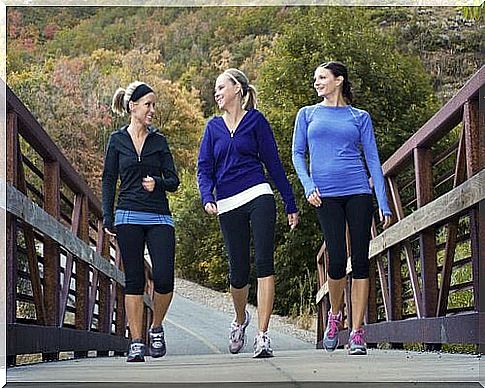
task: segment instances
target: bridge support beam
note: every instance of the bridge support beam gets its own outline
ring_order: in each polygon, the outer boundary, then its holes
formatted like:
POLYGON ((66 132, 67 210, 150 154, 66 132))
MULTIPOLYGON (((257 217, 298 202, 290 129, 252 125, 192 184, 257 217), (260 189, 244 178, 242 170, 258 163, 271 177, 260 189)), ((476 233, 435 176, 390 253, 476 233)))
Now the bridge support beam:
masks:
MULTIPOLYGON (((435 317, 438 298, 437 265, 436 256, 437 256, 436 247, 435 228, 430 227, 419 234, 419 240, 421 268, 423 315, 425 317, 435 317)), ((414 154, 416 189, 417 207, 422 207, 433 200, 433 182, 432 167, 433 159, 431 149, 427 148, 414 148, 414 154)), ((436 350, 439 346, 428 344, 426 347, 430 350, 436 350)))

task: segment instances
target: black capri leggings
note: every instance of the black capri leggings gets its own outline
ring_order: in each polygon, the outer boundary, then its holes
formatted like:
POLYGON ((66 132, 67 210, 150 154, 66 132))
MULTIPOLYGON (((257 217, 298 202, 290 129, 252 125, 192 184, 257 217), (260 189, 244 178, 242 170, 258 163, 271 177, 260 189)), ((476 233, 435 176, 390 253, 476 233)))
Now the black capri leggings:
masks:
POLYGON ((352 278, 357 279, 364 279, 369 277, 369 262, 368 257, 372 217, 374 208, 371 194, 360 194, 337 197, 322 197, 322 205, 316 209, 317 214, 328 250, 329 256, 329 264, 328 273, 330 278, 337 280, 345 277, 347 262, 345 232, 346 234, 346 221, 349 227, 351 250, 352 278))
POLYGON ((174 267, 175 245, 175 234, 173 226, 160 224, 152 225, 124 224, 116 226, 118 246, 119 246, 124 267, 125 277, 125 294, 130 295, 143 295, 145 286, 144 255, 145 243, 147 244, 152 264, 154 288, 157 293, 164 294, 172 292, 174 288, 174 267))
POLYGON ((273 258, 276 211, 274 196, 269 194, 265 194, 260 196, 249 202, 239 207, 219 216, 219 220, 227 252, 229 257, 230 277, 230 283, 232 287, 239 289, 244 287, 249 283, 250 263, 250 239, 252 230, 255 253, 256 274, 258 278, 266 277, 274 274, 274 262, 273 258))

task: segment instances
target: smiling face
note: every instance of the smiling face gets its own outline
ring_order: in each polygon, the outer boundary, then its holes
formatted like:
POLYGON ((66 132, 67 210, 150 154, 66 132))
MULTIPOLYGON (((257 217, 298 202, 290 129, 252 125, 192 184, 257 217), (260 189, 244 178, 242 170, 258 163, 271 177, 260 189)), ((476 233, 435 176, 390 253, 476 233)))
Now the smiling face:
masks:
POLYGON ((142 97, 136 102, 130 101, 130 110, 132 118, 144 125, 147 126, 151 125, 152 123, 155 111, 156 95, 152 92, 147 94, 142 97))
POLYGON ((240 97, 241 85, 233 82, 230 77, 222 73, 216 80, 214 91, 214 98, 220 110, 226 110, 227 107, 232 105, 236 101, 240 104, 240 97))
POLYGON ((319 67, 315 70, 314 79, 314 87, 319 97, 323 97, 327 98, 331 95, 341 93, 341 89, 343 81, 343 77, 341 76, 335 77, 333 73, 330 70, 323 67, 319 67))

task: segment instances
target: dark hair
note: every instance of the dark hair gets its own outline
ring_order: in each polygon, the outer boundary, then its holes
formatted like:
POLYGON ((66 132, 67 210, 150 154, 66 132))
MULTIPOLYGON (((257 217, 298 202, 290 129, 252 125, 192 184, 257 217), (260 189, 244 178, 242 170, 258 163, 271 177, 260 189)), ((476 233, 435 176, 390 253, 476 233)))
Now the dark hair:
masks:
POLYGON ((348 104, 351 104, 353 100, 352 86, 348 78, 348 71, 345 65, 340 62, 334 61, 329 61, 317 66, 330 70, 335 77, 343 76, 342 94, 348 104))
POLYGON ((232 83, 241 85, 241 100, 243 109, 248 110, 256 108, 257 102, 257 95, 255 87, 249 83, 249 81, 247 77, 240 69, 231 68, 226 70, 222 74, 226 75, 230 79, 232 83))

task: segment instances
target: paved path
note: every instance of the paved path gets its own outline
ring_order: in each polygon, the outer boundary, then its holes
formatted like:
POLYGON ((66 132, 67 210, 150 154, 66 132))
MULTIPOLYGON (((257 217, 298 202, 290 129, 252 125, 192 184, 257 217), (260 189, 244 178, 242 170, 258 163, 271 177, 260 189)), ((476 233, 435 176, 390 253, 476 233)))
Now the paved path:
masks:
MULTIPOLYGON (((252 359, 251 346, 247 346, 243 354, 230 355, 227 350, 227 333, 233 315, 215 310, 177 295, 167 317, 166 334, 168 345, 168 355, 161 359, 148 358, 144 364, 126 364, 124 357, 92 358, 11 368, 7 372, 8 387, 66 388, 79 387, 113 388, 136 387, 136 383, 154 383, 159 386, 194 387, 317 387, 357 387, 361 388, 380 387, 435 387, 439 388, 470 387, 479 387, 478 381, 481 367, 483 373, 485 362, 475 355, 466 355, 380 350, 371 349, 368 356, 348 356, 344 349, 329 353, 315 349, 314 345, 275 331, 271 331, 275 352, 274 359, 252 359), (438 382, 437 386, 428 382, 438 382)), ((249 339, 256 333, 255 319, 248 329, 249 339)))
MULTIPOLYGON (((229 328, 234 315, 215 310, 175 294, 174 300, 167 315, 165 327, 167 342, 168 355, 192 355, 228 353, 229 328)), ((276 352, 283 350, 290 350, 313 349, 314 345, 274 330, 270 330, 272 346, 276 352)), ((257 317, 252 317, 250 324, 247 329, 247 344, 242 353, 252 353, 252 344, 257 331, 257 317)))

